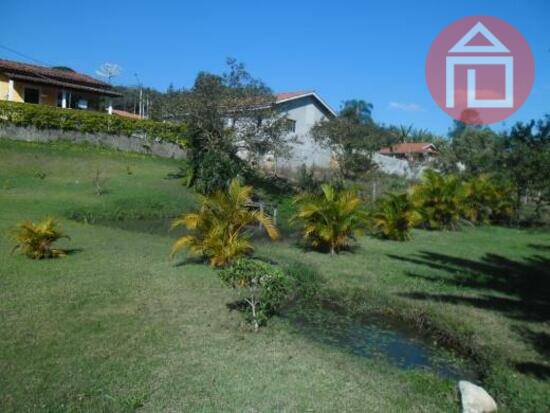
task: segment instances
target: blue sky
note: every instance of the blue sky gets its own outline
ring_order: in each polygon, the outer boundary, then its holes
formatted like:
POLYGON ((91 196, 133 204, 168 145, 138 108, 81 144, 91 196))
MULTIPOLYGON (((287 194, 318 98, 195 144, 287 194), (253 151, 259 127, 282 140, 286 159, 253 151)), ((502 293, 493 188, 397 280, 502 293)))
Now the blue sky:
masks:
MULTIPOLYGON (((546 1, 375 1, 340 2, 306 1, 153 1, 145 2, 121 0, 84 2, 63 0, 37 1, 3 0, 0 44, 50 65, 65 65, 92 75, 103 62, 116 62, 124 68, 115 83, 136 84, 134 73, 138 73, 143 83, 164 90, 171 82, 178 87, 189 87, 200 70, 220 72, 224 69, 225 57, 231 56, 245 62, 250 72, 263 80, 276 91, 314 89, 337 109, 343 100, 353 98, 364 99, 373 103, 375 119, 384 123, 407 124, 445 134, 452 121, 432 100, 424 80, 424 62, 433 38, 449 23, 467 15, 491 15, 503 19, 517 28, 530 44, 535 60, 535 83, 529 100, 504 124, 493 125, 498 129, 515 121, 539 117, 550 110, 550 2, 546 1)), ((25 59, 0 47, 0 57, 17 60, 25 59)))

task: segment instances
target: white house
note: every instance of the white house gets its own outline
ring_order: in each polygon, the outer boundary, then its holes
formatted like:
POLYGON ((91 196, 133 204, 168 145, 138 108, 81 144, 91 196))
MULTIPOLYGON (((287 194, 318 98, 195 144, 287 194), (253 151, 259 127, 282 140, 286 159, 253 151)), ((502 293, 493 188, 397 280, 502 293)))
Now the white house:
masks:
POLYGON ((309 167, 313 165, 324 168, 331 166, 331 154, 330 150, 323 148, 314 141, 310 134, 312 127, 319 121, 337 116, 335 112, 315 91, 299 91, 295 92, 285 92, 276 94, 276 109, 289 120, 290 124, 289 134, 293 135, 297 138, 295 143, 292 143, 292 149, 290 159, 282 159, 277 161, 277 168, 283 168, 294 169, 304 164, 309 167))

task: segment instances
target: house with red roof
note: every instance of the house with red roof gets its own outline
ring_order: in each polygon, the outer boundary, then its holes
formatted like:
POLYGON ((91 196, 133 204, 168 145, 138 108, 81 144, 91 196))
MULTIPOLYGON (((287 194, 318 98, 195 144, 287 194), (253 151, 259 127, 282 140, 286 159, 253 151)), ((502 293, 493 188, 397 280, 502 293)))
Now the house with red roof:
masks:
POLYGON ((106 110, 112 114, 112 98, 120 96, 110 84, 103 82, 85 74, 79 73, 67 67, 49 67, 0 59, 0 100, 38 104, 84 110, 106 110))
POLYGON ((407 160, 411 162, 423 162, 429 160, 438 153, 437 148, 432 143, 426 142, 413 142, 409 143, 401 143, 380 149, 379 154, 407 160))

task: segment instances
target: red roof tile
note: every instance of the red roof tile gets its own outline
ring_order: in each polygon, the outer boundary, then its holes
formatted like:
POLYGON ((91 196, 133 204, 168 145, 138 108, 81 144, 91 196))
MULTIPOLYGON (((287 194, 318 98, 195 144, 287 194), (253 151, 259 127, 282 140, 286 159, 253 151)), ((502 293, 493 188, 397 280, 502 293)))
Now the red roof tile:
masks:
POLYGON ((275 96, 277 101, 281 101, 305 95, 312 93, 315 93, 312 91, 296 91, 292 92, 284 92, 276 93, 275 96))
POLYGON ((402 143, 394 145, 390 147, 386 147, 381 149, 378 153, 385 154, 398 154, 421 153, 433 153, 437 152, 437 151, 434 145, 428 142, 416 142, 414 143, 402 143))
POLYGON ((22 73, 48 77, 58 80, 73 81, 73 82, 84 83, 99 87, 109 88, 112 86, 107 83, 98 80, 90 76, 68 70, 56 69, 47 67, 24 63, 1 59, 0 60, 0 71, 18 72, 22 73))

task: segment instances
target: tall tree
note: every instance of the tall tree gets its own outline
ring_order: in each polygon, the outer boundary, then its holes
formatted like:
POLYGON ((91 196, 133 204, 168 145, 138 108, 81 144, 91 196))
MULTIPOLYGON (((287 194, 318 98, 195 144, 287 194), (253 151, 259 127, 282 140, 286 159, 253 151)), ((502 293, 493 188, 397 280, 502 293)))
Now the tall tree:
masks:
POLYGON ((275 110, 275 97, 270 89, 260 80, 253 78, 246 70, 243 64, 228 58, 228 71, 220 75, 203 72, 199 73, 191 90, 174 93, 171 97, 170 107, 166 107, 164 115, 172 119, 185 121, 189 125, 190 139, 189 151, 192 174, 190 181, 200 192, 210 192, 223 188, 238 174, 244 173, 250 164, 245 165, 243 159, 251 161, 256 160, 269 153, 280 152, 287 144, 287 120, 275 110))

